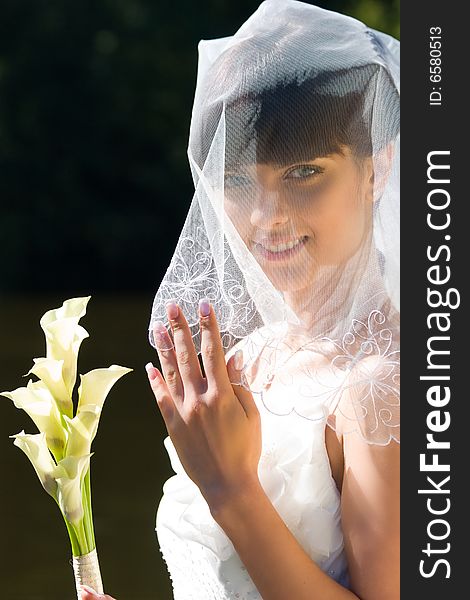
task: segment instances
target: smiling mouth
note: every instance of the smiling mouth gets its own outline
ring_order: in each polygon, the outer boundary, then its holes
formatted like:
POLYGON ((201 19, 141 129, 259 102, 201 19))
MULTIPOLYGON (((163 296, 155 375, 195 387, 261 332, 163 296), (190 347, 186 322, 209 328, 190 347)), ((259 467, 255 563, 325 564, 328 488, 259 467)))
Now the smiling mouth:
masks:
POLYGON ((303 236, 286 243, 276 244, 267 244, 255 243, 254 246, 257 254, 268 260, 280 260, 292 257, 293 256, 298 253, 308 240, 308 236, 303 236))

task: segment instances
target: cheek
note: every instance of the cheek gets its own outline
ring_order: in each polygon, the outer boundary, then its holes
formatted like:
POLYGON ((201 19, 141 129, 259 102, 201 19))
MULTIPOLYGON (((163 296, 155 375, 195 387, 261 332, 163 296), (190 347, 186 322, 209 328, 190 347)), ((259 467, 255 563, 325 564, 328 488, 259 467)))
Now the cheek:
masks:
POLYGON ((312 209, 308 217, 310 227, 314 234, 316 260, 324 264, 339 263, 351 257, 359 248, 369 228, 369 221, 368 214, 371 213, 371 208, 365 198, 363 189, 356 180, 348 184, 334 186, 312 205, 312 209))
POLYGON ((239 202, 226 197, 224 204, 224 209, 225 213, 233 224, 235 228, 244 242, 248 242, 249 233, 251 229, 249 212, 241 206, 239 202))

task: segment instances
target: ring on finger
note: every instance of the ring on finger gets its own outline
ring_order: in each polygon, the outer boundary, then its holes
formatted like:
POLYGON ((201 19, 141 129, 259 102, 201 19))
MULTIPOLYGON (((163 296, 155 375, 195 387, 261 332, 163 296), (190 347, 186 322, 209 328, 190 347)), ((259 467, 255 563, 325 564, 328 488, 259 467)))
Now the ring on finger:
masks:
POLYGON ((166 351, 173 350, 174 346, 173 341, 165 325, 162 321, 156 321, 153 326, 153 331, 154 341, 156 348, 160 351, 166 351))

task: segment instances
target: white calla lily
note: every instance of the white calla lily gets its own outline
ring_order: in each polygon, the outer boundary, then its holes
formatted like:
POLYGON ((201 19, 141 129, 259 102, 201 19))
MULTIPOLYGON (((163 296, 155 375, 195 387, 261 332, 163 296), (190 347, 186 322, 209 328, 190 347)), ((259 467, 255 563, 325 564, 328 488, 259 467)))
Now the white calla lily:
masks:
POLYGON ((91 454, 78 457, 69 456, 61 460, 55 468, 53 474, 57 484, 57 499, 60 507, 65 517, 71 524, 76 525, 80 522, 84 515, 84 510, 82 498, 82 482, 89 468, 91 454))
POLYGON ((49 324, 53 322, 72 317, 77 319, 77 321, 86 314, 86 308, 91 296, 87 296, 85 297, 78 297, 70 299, 64 301, 61 307, 47 311, 42 317, 40 321, 41 327, 49 324))
POLYGON ((89 405, 83 409, 72 419, 65 416, 64 418, 67 424, 69 435, 66 450, 66 456, 71 456, 78 457, 90 453, 91 444, 96 434, 101 413, 101 406, 89 405))
POLYGON ((33 434, 26 434, 23 429, 18 435, 9 436, 14 439, 14 445, 20 448, 26 454, 33 466, 44 489, 53 497, 57 497, 57 483, 53 475, 56 465, 47 446, 45 433, 33 434))
MULTIPOLYGON (((14 442, 29 458, 45 490, 56 500, 64 517, 71 543, 74 557, 89 556, 95 548, 91 501, 90 470, 91 445, 96 434, 103 405, 110 390, 121 377, 132 370, 118 365, 93 370, 82 376, 78 390, 78 405, 75 417, 72 396, 76 381, 78 352, 82 341, 89 335, 79 324, 79 320, 86 312, 86 307, 90 297, 67 299, 61 307, 46 312, 40 320, 46 339, 46 357, 34 359, 34 364, 27 375, 35 375, 40 381, 28 381, 26 386, 0 394, 12 400, 15 406, 28 414, 39 429, 39 434, 27 434, 23 431, 13 436, 14 442)), ((102 583, 98 585, 102 591, 102 583)))
POLYGON ((60 308, 47 311, 40 320, 40 324, 46 336, 46 348, 47 358, 57 360, 63 360, 62 375, 69 397, 71 397, 76 378, 78 353, 82 340, 88 337, 88 332, 77 323, 86 312, 86 307, 90 297, 67 299, 60 308))
POLYGON ((109 392, 115 383, 124 375, 133 370, 128 368, 117 365, 112 365, 108 368, 95 369, 81 376, 81 383, 78 392, 79 396, 78 409, 78 414, 86 407, 90 405, 94 405, 102 407, 109 392))
POLYGON ((12 400, 17 408, 22 409, 29 415, 40 431, 45 434, 48 447, 53 453, 56 460, 60 460, 63 456, 64 451, 67 439, 67 434, 63 426, 61 419, 61 415, 54 398, 45 384, 41 381, 35 382, 29 381, 26 387, 22 387, 10 392, 3 392, 0 394, 12 400))
POLYGON ((45 384, 55 399, 60 411, 70 417, 73 415, 73 405, 71 397, 63 378, 63 369, 64 361, 50 358, 33 358, 34 365, 26 375, 35 374, 45 384))

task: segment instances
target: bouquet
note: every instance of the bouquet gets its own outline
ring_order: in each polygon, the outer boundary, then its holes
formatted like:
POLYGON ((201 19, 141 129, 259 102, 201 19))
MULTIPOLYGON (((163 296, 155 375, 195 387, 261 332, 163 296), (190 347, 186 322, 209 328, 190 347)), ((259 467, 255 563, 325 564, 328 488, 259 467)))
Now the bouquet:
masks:
POLYGON ((74 412, 73 394, 76 382, 78 353, 82 341, 88 337, 88 332, 78 322, 85 313, 90 296, 66 300, 60 308, 47 311, 39 321, 46 337, 46 357, 33 359, 34 365, 26 375, 35 375, 38 381, 29 380, 26 386, 0 394, 12 400, 16 407, 25 411, 31 418, 39 430, 37 434, 28 434, 23 431, 13 436, 14 442, 29 458, 43 487, 57 503, 65 521, 71 544, 77 595, 80 600, 80 584, 87 584, 102 594, 103 589, 95 542, 91 501, 90 472, 91 444, 96 434, 103 405, 108 393, 118 379, 132 370, 118 365, 93 370, 80 377, 77 408, 74 412))

